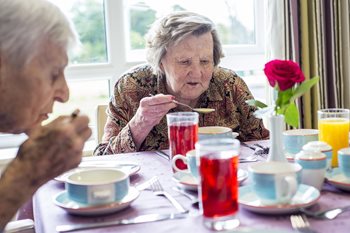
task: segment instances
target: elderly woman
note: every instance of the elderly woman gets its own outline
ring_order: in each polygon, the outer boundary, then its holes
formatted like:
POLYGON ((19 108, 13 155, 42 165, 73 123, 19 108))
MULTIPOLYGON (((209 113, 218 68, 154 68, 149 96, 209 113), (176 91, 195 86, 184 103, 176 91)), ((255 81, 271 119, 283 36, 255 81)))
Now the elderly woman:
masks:
POLYGON ((5 170, 0 179, 0 233, 4 228, 7 222, 13 217, 16 212, 34 193, 43 184, 62 173, 75 167, 80 163, 83 145, 92 133, 88 125, 89 119, 85 116, 63 116, 42 127, 41 122, 46 119, 52 111, 54 102, 67 102, 69 95, 69 91, 64 75, 64 70, 68 62, 67 55, 68 46, 76 40, 75 32, 66 18, 58 8, 51 3, 44 0, 0 0, 0 7, 0 132, 7 133, 20 133, 24 132, 28 133, 28 138, 19 148, 17 155, 5 170))
POLYGON ((165 115, 169 112, 184 111, 190 110, 171 101, 175 100, 197 108, 214 108, 216 111, 199 117, 199 126, 226 126, 239 133, 239 139, 244 140, 263 139, 268 137, 269 133, 264 127, 262 121, 254 117, 253 113, 256 109, 247 105, 244 101, 254 98, 243 80, 232 71, 218 66, 223 55, 217 32, 212 21, 201 15, 189 12, 175 12, 155 23, 148 34, 147 45, 148 45, 147 58, 149 64, 138 66, 125 73, 116 83, 113 97, 107 110, 108 118, 104 131, 103 141, 95 150, 95 155, 137 151, 165 149, 169 147, 168 143, 167 126, 165 115))

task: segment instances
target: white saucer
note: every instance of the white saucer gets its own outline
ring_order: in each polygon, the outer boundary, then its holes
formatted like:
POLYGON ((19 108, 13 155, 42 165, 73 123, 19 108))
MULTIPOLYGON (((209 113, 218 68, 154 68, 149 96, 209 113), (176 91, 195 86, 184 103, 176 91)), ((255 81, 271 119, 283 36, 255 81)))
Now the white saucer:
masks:
POLYGON ((333 168, 331 172, 327 172, 326 175, 327 182, 338 188, 346 191, 350 191, 350 179, 345 176, 341 171, 340 168, 333 168))
POLYGON ((73 169, 66 172, 55 178, 56 181, 64 182, 66 177, 67 177, 74 171, 80 171, 92 168, 116 168, 121 170, 129 174, 129 176, 136 174, 141 168, 138 164, 126 162, 116 161, 109 161, 105 160, 103 161, 89 160, 85 160, 87 161, 83 161, 79 164, 78 168, 73 169))
MULTIPOLYGON (((173 174, 173 179, 177 184, 180 188, 186 189, 188 190, 197 191, 198 186, 198 182, 196 178, 192 176, 192 174, 191 173, 183 172, 177 172, 173 174)), ((246 170, 240 169, 238 171, 238 176, 237 178, 240 185, 244 180, 246 180, 248 177, 248 173, 246 170)))
POLYGON ((314 187, 303 184, 301 184, 298 189, 297 194, 293 198, 289 204, 264 205, 254 192, 252 185, 242 186, 244 187, 239 188, 239 202, 242 207, 243 208, 253 212, 259 213, 270 214, 285 214, 290 213, 297 212, 299 208, 305 208, 310 206, 316 203, 320 197, 320 192, 314 187))
POLYGON ((84 204, 73 201, 68 198, 67 191, 63 191, 59 193, 55 196, 53 200, 55 204, 65 210, 71 214, 85 216, 90 216, 103 215, 112 213, 120 211, 128 207, 133 201, 137 199, 140 193, 136 188, 130 186, 128 195, 119 202, 115 202, 107 204, 91 206, 91 205, 84 204))

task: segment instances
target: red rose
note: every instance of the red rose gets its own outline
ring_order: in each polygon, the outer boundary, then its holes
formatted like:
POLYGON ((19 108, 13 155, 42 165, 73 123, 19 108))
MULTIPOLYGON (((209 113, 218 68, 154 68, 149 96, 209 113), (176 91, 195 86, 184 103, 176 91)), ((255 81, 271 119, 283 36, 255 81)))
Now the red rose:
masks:
POLYGON ((305 79, 304 75, 299 66, 297 63, 287 60, 273 60, 265 64, 264 72, 267 77, 269 82, 272 87, 275 87, 276 83, 277 82, 279 89, 282 91, 286 90, 294 86, 296 83, 300 83, 304 81, 305 79))

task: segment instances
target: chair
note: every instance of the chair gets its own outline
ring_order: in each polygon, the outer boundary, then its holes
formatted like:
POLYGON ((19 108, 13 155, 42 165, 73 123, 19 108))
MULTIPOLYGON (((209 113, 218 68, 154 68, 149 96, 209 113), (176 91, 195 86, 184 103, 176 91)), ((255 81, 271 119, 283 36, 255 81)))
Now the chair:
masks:
POLYGON ((107 119, 106 108, 107 110, 108 105, 102 104, 104 105, 97 105, 96 112, 96 134, 95 132, 96 138, 96 143, 98 144, 102 141, 102 137, 104 132, 104 127, 106 123, 107 119))
POLYGON ((22 220, 18 220, 9 222, 6 226, 4 230, 4 233, 35 233, 34 222, 32 219, 24 219, 22 220))

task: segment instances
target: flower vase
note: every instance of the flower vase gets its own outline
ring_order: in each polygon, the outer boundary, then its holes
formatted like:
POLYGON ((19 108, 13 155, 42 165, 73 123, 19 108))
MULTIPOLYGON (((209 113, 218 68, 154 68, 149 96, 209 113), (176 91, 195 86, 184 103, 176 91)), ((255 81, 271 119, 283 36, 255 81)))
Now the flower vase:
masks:
POLYGON ((284 117, 283 115, 272 115, 268 117, 268 118, 270 126, 270 148, 268 156, 267 161, 273 161, 288 162, 284 153, 283 144, 283 136, 282 132, 283 132, 285 128, 285 124, 284 117))

